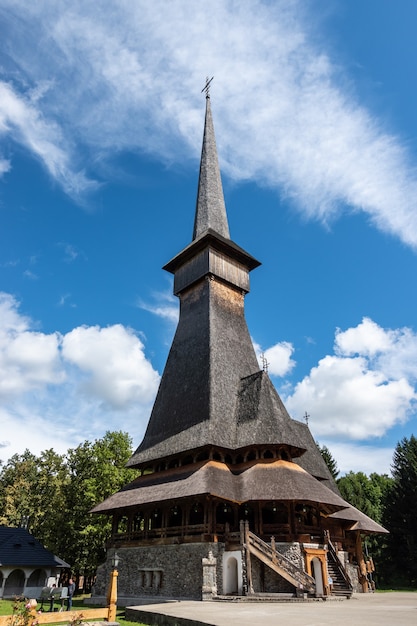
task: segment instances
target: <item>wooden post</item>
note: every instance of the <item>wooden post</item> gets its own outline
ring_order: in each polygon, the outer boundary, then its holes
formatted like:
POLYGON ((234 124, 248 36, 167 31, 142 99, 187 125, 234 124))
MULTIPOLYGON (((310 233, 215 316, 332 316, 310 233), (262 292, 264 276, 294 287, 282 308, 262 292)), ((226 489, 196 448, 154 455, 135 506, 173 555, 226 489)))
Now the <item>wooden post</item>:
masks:
POLYGON ((117 598, 117 584, 118 572, 116 568, 114 568, 111 573, 110 581, 109 586, 107 597, 108 611, 108 622, 116 622, 117 598))
POLYGON ((356 555, 359 568, 360 572, 360 581, 362 588, 363 593, 367 593, 369 591, 368 584, 367 574, 367 570, 362 548, 362 543, 360 533, 360 531, 357 531, 356 538, 356 555))
POLYGON ((275 537, 273 536, 271 536, 271 542, 272 558, 272 562, 275 563, 277 562, 276 553, 276 546, 275 537))
POLYGON ((246 561, 247 575, 248 591, 248 595, 254 595, 252 576, 251 563, 251 557, 249 543, 249 522, 245 520, 244 525, 244 543, 246 550, 246 561))
POLYGON ((30 611, 31 623, 34 621, 36 621, 37 613, 36 609, 37 605, 37 603, 36 599, 30 599, 29 601, 30 607, 30 611))

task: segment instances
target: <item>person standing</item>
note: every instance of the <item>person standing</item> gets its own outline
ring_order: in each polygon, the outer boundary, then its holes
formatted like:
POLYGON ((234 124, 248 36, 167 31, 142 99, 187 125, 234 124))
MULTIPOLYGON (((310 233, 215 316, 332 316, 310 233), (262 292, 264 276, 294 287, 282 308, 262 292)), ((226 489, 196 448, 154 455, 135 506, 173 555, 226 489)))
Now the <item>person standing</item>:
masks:
POLYGON ((68 593, 67 606, 67 610, 71 610, 72 606, 72 601, 75 590, 75 583, 71 577, 68 582, 68 593))
POLYGON ((56 589, 56 584, 53 584, 50 590, 50 611, 52 612, 54 609, 54 601, 55 599, 53 593, 54 589, 56 589))

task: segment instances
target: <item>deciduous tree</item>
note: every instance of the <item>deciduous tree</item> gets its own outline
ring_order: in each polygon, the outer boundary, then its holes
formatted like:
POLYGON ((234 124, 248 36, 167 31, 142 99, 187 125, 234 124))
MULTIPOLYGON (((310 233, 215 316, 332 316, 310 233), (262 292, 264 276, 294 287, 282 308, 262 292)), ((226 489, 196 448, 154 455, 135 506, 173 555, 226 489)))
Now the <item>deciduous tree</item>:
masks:
POLYGON ((104 437, 93 442, 86 441, 62 456, 51 449, 43 452, 37 457, 27 450, 21 455, 15 455, 4 465, 0 467, 0 524, 12 526, 28 525, 28 529, 50 550, 69 563, 75 572, 88 575, 94 573, 98 564, 103 560, 105 544, 110 535, 111 525, 107 516, 96 516, 89 513, 94 505, 102 501, 133 479, 138 472, 126 468, 126 463, 132 454, 132 443, 128 434, 120 431, 114 432, 107 431, 104 437))

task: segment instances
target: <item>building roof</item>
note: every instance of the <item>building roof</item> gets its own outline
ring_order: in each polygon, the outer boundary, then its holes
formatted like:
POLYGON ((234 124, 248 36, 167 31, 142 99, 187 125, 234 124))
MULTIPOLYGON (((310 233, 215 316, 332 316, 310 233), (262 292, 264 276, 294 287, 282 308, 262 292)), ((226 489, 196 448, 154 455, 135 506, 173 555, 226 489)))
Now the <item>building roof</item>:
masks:
POLYGON ((332 475, 325 462, 307 424, 293 419, 293 428, 297 430, 299 445, 306 449, 301 457, 294 458, 294 462, 300 465, 306 471, 316 478, 323 481, 326 486, 338 495, 341 495, 332 475))
POLYGON ((210 101, 207 97, 204 131, 193 236, 193 241, 163 268, 174 274, 174 293, 180 297, 181 302, 179 322, 144 438, 128 463, 132 467, 144 467, 161 459, 187 453, 205 446, 227 448, 234 450, 256 445, 286 445, 301 467, 322 481, 338 495, 338 490, 307 425, 291 419, 267 373, 260 369, 244 315, 244 296, 249 290, 249 272, 260 263, 231 240, 220 174, 210 101))
POLYGON ((309 474, 295 463, 281 460, 259 462, 259 460, 246 463, 233 470, 226 464, 216 461, 206 461, 165 471, 141 476, 93 509, 93 513, 107 513, 118 509, 122 509, 167 501, 174 501, 178 503, 181 499, 208 495, 240 504, 253 501, 270 501, 275 500, 309 502, 317 505, 328 514, 349 506, 343 499, 309 474))
POLYGON ((207 230, 212 229, 225 238, 229 239, 229 229, 225 205, 218 158, 209 94, 207 94, 206 101, 206 111, 202 150, 200 164, 200 169, 195 217, 193 236, 193 240, 204 234, 207 230))
POLYGON ((195 451, 219 449, 235 452, 256 447, 274 456, 283 446, 295 462, 256 460, 242 470, 241 465, 231 466, 219 462, 207 461, 141 477, 94 508, 93 512, 109 512, 113 510, 207 494, 240 503, 256 500, 294 500, 317 503, 327 515, 340 510, 349 511, 342 518, 354 528, 378 532, 377 525, 343 500, 307 425, 291 419, 267 373, 260 369, 244 315, 244 297, 249 291, 249 274, 260 263, 231 240, 220 174, 210 101, 207 96, 205 121, 193 236, 192 242, 165 265, 165 269, 174 274, 174 292, 180 299, 180 317, 144 438, 127 465, 145 469, 163 467, 176 456, 199 458, 195 451))
POLYGON ((357 530, 366 533, 389 534, 388 530, 351 505, 342 511, 340 511, 335 513, 330 516, 332 518, 349 522, 351 523, 347 525, 347 530, 357 530))
POLYGON ((25 566, 44 567, 67 568, 71 566, 48 550, 32 535, 26 529, 0 526, 0 566, 25 566))

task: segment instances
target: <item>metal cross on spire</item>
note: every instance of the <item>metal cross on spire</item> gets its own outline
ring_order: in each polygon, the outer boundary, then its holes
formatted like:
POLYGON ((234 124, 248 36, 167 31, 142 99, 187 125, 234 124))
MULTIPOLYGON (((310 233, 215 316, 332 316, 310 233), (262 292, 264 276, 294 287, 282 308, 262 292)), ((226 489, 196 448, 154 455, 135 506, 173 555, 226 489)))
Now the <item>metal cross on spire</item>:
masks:
POLYGON ((263 370, 264 372, 268 373, 269 362, 268 362, 266 357, 264 353, 261 353, 260 357, 262 362, 263 370))
POLYGON ((207 76, 206 79, 206 83, 201 92, 201 94, 204 90, 206 94, 206 98, 210 98, 210 84, 214 78, 214 75, 210 80, 207 76))

